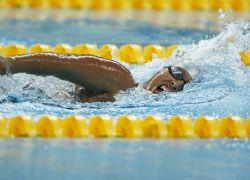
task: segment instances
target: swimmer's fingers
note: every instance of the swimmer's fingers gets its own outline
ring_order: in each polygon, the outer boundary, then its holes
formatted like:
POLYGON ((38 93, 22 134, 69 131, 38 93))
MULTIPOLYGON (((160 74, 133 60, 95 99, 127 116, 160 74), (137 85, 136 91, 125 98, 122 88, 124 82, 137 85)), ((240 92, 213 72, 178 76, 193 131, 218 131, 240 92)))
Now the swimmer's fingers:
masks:
POLYGON ((114 96, 114 94, 112 93, 108 93, 94 94, 87 91, 86 88, 85 88, 81 86, 77 85, 75 89, 75 94, 78 100, 80 100, 82 102, 109 102, 107 101, 111 102, 115 101, 114 96))
POLYGON ((84 102, 90 102, 88 103, 95 102, 113 102, 115 101, 114 94, 109 93, 105 93, 103 94, 99 94, 91 96, 85 98, 84 102))
POLYGON ((89 94, 85 88, 81 86, 77 85, 75 89, 75 92, 76 96, 80 97, 84 97, 88 95, 89 94))
POLYGON ((5 61, 3 56, 0 56, 0 75, 2 75, 6 74, 6 64, 4 64, 8 62, 5 62, 5 61))

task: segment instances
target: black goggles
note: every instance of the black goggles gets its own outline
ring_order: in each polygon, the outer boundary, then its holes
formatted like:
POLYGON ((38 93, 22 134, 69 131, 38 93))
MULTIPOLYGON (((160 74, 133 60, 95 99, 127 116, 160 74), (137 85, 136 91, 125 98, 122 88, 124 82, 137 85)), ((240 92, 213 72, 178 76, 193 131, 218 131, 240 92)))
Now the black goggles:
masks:
POLYGON ((167 68, 170 73, 175 79, 184 81, 185 85, 187 83, 184 79, 184 73, 181 69, 181 68, 174 66, 168 66, 164 68, 167 68))

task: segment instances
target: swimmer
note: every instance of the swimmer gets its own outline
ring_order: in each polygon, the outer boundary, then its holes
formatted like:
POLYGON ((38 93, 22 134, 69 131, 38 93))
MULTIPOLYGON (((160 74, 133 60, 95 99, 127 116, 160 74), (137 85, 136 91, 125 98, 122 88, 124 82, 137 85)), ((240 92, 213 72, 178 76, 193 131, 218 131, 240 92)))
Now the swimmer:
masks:
MULTIPOLYGON (((29 54, 13 56, 0 56, 0 75, 8 74, 8 72, 13 74, 20 73, 24 73, 45 76, 54 76, 60 79, 68 81, 76 84, 75 95, 81 102, 97 102, 114 101, 114 96, 120 91, 135 87, 138 85, 134 80, 131 73, 128 69, 118 62, 92 55, 63 54, 47 53, 35 53, 33 54, 29 54)), ((181 91, 186 83, 190 82, 192 79, 188 72, 184 68, 175 66, 168 66, 155 74, 147 81, 143 84, 143 88, 154 93, 159 93, 163 91, 169 91, 174 92, 181 91)))

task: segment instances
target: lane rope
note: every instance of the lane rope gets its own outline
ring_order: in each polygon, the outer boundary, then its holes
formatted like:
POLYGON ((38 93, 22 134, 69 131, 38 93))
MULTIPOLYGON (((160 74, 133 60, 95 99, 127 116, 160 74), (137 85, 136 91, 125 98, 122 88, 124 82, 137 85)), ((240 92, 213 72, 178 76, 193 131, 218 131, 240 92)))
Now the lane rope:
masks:
POLYGON ((194 119, 189 116, 178 115, 172 116, 167 119, 165 119, 159 116, 149 115, 142 118, 129 115, 122 115, 115 118, 107 115, 94 115, 88 118, 81 116, 71 115, 63 117, 60 117, 48 115, 43 115, 37 119, 35 119, 30 116, 16 115, 17 116, 8 117, 0 116, 0 137, 6 138, 11 137, 32 137, 55 138, 128 138, 132 139, 145 138, 184 138, 188 139, 195 138, 238 138, 242 139, 250 137, 250 116, 245 120, 238 116, 226 116, 221 118, 206 116, 200 116, 194 119))
POLYGON ((150 10, 148 9, 155 10, 177 10, 181 11, 194 10, 205 10, 203 11, 209 10, 216 11, 220 9, 226 10, 230 10, 232 9, 236 11, 250 11, 250 1, 248 0, 189 0, 0 0, 0 7, 17 8, 25 7, 34 8, 54 8, 59 9, 63 8, 82 9, 107 10, 105 9, 131 9, 150 10))
MULTIPOLYGON (((89 44, 83 43, 72 46, 66 43, 60 43, 53 46, 45 44, 34 44, 29 47, 21 44, 0 45, 0 55, 11 56, 29 53, 50 52, 58 53, 62 54, 66 53, 83 54, 90 54, 100 56, 109 59, 113 59, 125 62, 131 64, 143 64, 153 60, 153 58, 156 57, 161 60, 162 59, 168 59, 172 54, 180 45, 173 44, 175 45, 165 46, 161 45, 153 44, 142 46, 138 44, 125 44, 118 47, 113 44, 105 44, 99 47, 94 44, 89 44)), ((246 50, 239 53, 242 63, 246 65, 246 66, 250 66, 250 50, 246 50)))
POLYGON ((56 44, 53 48, 51 45, 43 44, 35 44, 30 47, 20 44, 0 45, 0 54, 6 56, 11 56, 24 54, 31 53, 51 52, 63 54, 65 53, 84 54, 90 54, 100 56, 105 58, 112 59, 115 57, 115 59, 132 64, 142 64, 151 61, 153 57, 157 57, 160 59, 169 58, 174 50, 179 46, 175 45, 168 46, 156 45, 147 45, 143 47, 137 44, 126 44, 119 47, 113 44, 105 44, 98 48, 95 44, 88 44, 84 43, 73 46, 66 43, 56 44))

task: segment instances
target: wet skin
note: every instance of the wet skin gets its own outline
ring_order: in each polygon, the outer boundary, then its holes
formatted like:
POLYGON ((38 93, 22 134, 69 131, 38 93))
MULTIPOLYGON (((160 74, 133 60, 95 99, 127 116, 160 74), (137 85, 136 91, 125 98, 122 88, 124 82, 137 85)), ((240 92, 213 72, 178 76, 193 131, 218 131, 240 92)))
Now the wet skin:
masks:
MULTIPOLYGON (((22 72, 25 73, 46 76, 54 76, 63 80, 69 81, 76 84, 75 93, 79 100, 85 102, 110 101, 114 101, 114 95, 120 91, 135 87, 137 86, 129 70, 118 62, 95 56, 91 55, 61 54, 49 53, 38 53, 34 54, 28 54, 9 57, 0 56, 0 75, 6 74, 6 68, 13 74, 22 72)), ((153 75, 143 86, 145 89, 154 93, 159 93, 163 91, 181 91, 184 85, 184 81, 175 79, 167 69, 165 69, 153 75)), ((186 82, 191 81, 191 76, 183 69, 184 76, 186 82)))

